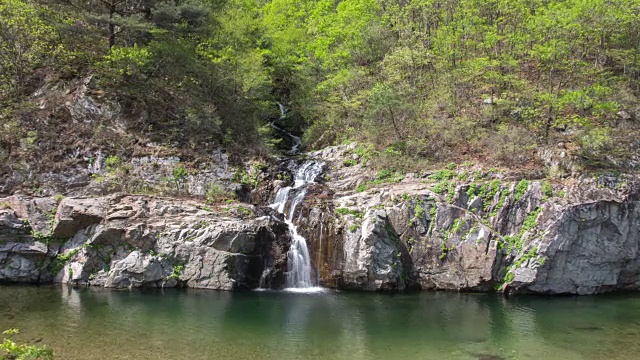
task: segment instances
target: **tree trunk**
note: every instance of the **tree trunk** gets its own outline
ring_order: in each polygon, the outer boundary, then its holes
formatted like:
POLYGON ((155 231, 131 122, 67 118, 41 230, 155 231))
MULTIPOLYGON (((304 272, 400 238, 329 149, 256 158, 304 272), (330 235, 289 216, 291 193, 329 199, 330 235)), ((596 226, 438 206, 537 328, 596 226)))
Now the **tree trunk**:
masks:
POLYGON ((115 44, 115 26, 112 20, 114 15, 116 11, 116 2, 112 1, 109 7, 109 22, 108 26, 109 36, 109 49, 111 49, 115 44))

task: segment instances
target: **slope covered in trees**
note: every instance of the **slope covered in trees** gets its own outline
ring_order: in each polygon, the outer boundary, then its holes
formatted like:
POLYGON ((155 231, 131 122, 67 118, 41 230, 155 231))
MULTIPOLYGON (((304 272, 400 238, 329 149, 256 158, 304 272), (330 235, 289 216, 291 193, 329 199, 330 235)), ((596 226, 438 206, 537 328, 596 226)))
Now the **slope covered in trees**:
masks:
MULTIPOLYGON (((39 118, 37 106, 30 101, 31 94, 46 83, 68 84, 91 75, 90 88, 106 100, 118 102, 127 116, 126 128, 133 134, 186 149, 199 150, 222 145, 236 153, 263 153, 278 142, 268 123, 279 117, 276 101, 290 108, 284 127, 303 135, 307 146, 316 147, 353 140, 369 146, 379 163, 405 170, 428 163, 475 161, 487 164, 529 166, 536 163, 536 148, 561 146, 581 161, 584 168, 630 167, 638 146, 640 103, 640 1, 636 0, 318 0, 0 0, 0 158, 9 159, 56 146, 57 126, 64 126, 64 115, 39 118)), ((100 146, 114 146, 109 134, 95 135, 105 127, 96 126, 82 136, 100 146)), ((127 153, 125 144, 115 150, 127 153)))

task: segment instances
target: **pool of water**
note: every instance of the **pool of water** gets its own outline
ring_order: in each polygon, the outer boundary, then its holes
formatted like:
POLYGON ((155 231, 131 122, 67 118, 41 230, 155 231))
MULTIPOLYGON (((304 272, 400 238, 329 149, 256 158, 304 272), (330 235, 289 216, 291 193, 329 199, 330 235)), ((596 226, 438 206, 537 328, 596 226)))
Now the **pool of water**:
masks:
POLYGON ((22 331, 15 340, 49 345, 58 359, 424 359, 467 359, 488 360, 511 359, 638 359, 640 355, 640 295, 581 297, 514 297, 507 299, 497 295, 442 293, 428 293, 393 295, 327 292, 311 294, 267 292, 235 293, 207 291, 159 290, 113 291, 93 288, 0 286, 0 329, 18 328, 22 331))

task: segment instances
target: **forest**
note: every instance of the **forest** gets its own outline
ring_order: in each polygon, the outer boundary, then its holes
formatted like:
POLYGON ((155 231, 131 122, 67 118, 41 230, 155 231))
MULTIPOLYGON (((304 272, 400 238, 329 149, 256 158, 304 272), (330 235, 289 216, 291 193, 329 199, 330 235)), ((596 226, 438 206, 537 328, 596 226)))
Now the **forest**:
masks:
MULTIPOLYGON (((126 132, 188 151, 201 151, 221 147, 238 156, 262 156, 284 145, 269 124, 274 121, 301 137, 307 149, 355 141, 368 149, 377 163, 401 172, 435 164, 468 161, 494 166, 536 167, 539 148, 560 147, 579 158, 586 169, 632 168, 640 132, 640 0, 131 0, 0 0, 0 160, 19 159, 56 146, 61 133, 75 131, 65 115, 52 110, 46 117, 40 116, 32 94, 46 84, 68 85, 86 78, 93 97, 118 103, 124 115, 126 132), (287 109, 286 117, 279 116, 278 102, 287 109)), ((127 145, 117 145, 119 136, 106 124, 98 124, 75 134, 96 146, 110 146, 126 157, 127 145)))

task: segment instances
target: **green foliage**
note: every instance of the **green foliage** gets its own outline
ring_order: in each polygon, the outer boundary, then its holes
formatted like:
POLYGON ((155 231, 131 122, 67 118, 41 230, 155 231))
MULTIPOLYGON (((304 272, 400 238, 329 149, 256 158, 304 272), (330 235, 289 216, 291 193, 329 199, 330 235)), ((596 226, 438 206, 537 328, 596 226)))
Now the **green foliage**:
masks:
POLYGON ((523 179, 517 184, 515 189, 516 191, 515 196, 515 200, 519 202, 520 199, 528 189, 529 187, 529 181, 523 179))
POLYGON ((177 181, 182 181, 187 178, 188 173, 185 167, 181 165, 180 166, 176 166, 172 171, 173 178, 177 181))
POLYGON ((438 259, 442 261, 446 259, 449 254, 456 250, 455 246, 448 247, 446 242, 449 236, 449 232, 445 232, 443 241, 441 244, 441 252, 438 257, 438 259))
POLYGON ((358 156, 361 162, 366 164, 370 158, 376 155, 375 149, 374 151, 373 147, 369 144, 368 144, 364 146, 359 146, 354 149, 354 153, 358 156))
POLYGON ((208 203, 215 203, 227 200, 232 200, 235 198, 235 194, 231 192, 226 191, 220 184, 214 182, 210 184, 206 194, 206 199, 208 203))
MULTIPOLYGON (((183 185, 186 181, 188 176, 188 172, 184 166, 182 165, 178 165, 172 169, 172 176, 171 181, 175 184, 176 188, 176 192, 177 190, 179 192, 184 185, 183 185)), ((210 187, 207 193, 207 199, 209 195, 209 191, 211 191, 211 187, 210 187)))
POLYGON ((453 222, 451 229, 451 233, 453 234, 458 233, 462 226, 465 222, 464 219, 458 218, 453 222))
POLYGON ((335 211, 336 214, 342 216, 347 215, 351 215, 359 219, 363 219, 364 213, 358 210, 346 208, 336 208, 335 211))
POLYGON ((504 189, 500 192, 500 196, 498 202, 494 207, 491 213, 490 212, 490 216, 495 217, 500 209, 503 207, 505 202, 508 195, 508 189, 504 189))
POLYGON ((414 217, 420 219, 422 219, 425 215, 426 213, 423 207, 422 208, 422 204, 418 203, 414 209, 414 217))
POLYGON ((52 21, 52 17, 48 9, 27 1, 17 0, 2 0, 0 4, 0 101, 8 97, 18 96, 30 87, 28 83, 30 78, 38 67, 47 65, 58 59, 64 53, 64 46, 59 43, 59 35, 52 21))
POLYGON ((234 214, 243 218, 245 218, 253 216, 253 211, 250 209, 246 207, 242 206, 234 206, 236 207, 232 207, 226 208, 226 212, 234 214))
POLYGON ((105 162, 106 168, 108 172, 113 172, 117 170, 122 164, 122 160, 120 157, 114 155, 108 156, 105 162))
POLYGON ((532 229, 536 226, 536 222, 538 217, 542 210, 542 208, 536 208, 536 209, 529 213, 526 217, 523 223, 521 232, 523 232, 523 233, 532 229))
POLYGON ((55 276, 65 267, 66 263, 74 257, 78 252, 80 248, 70 249, 67 253, 59 253, 49 266, 49 269, 52 275, 55 276))
POLYGON ((554 193, 554 190, 552 184, 547 181, 543 181, 541 185, 541 191, 543 195, 543 199, 542 200, 544 201, 549 198, 553 197, 554 193))
POLYGON ((348 159, 343 161, 343 165, 347 167, 357 165, 357 161, 353 159, 348 159))
POLYGON ((436 184, 432 187, 432 191, 437 194, 442 194, 446 191, 448 183, 449 182, 443 181, 436 184))
POLYGON ((357 193, 363 192, 367 190, 367 185, 364 183, 359 184, 356 188, 356 192, 359 192, 357 193))
POLYGON ((19 329, 10 329, 1 333, 5 336, 0 346, 0 360, 10 360, 47 359, 53 359, 53 351, 43 346, 39 346, 19 344, 11 340, 11 336, 19 333, 19 329))
POLYGON ((510 271, 506 273, 503 279, 503 283, 505 284, 509 283, 513 281, 515 277, 515 274, 511 271, 510 271))
MULTIPOLYGON (((493 180, 492 182, 483 184, 478 191, 478 196, 483 199, 483 207, 484 211, 488 211, 490 208, 493 200, 495 196, 500 190, 501 185, 499 180, 493 180)), ((501 197, 502 202, 501 204, 499 199, 499 205, 494 206, 494 212, 501 207, 503 202, 504 202, 504 198, 501 197)))
POLYGON ((371 183, 377 185, 388 183, 396 183, 401 181, 405 177, 402 173, 395 171, 391 169, 383 169, 379 170, 374 179, 371 183))
POLYGON ((152 54, 148 48, 139 47, 136 43, 133 47, 112 47, 109 52, 104 58, 103 62, 99 63, 98 65, 103 67, 108 71, 115 71, 118 75, 130 77, 137 74, 143 73, 150 66, 152 59, 152 54))
POLYGON ((180 275, 183 273, 184 269, 184 265, 173 265, 172 270, 172 274, 167 277, 167 280, 176 279, 174 280, 179 280, 180 275))
POLYGON ((523 237, 526 232, 534 229, 537 223, 537 219, 539 215, 543 208, 536 208, 535 210, 527 214, 519 231, 516 236, 505 236, 504 240, 508 246, 506 250, 508 254, 515 250, 518 252, 522 252, 523 242, 524 241, 523 237))
POLYGON ((429 179, 440 181, 445 180, 452 180, 457 174, 454 170, 450 169, 445 169, 443 170, 439 170, 435 172, 429 176, 429 179))
MULTIPOLYGON (((74 84, 91 73, 87 95, 97 102, 117 102, 122 111, 118 127, 108 119, 92 119, 96 132, 85 137, 128 156, 132 154, 128 141, 115 145, 120 125, 140 138, 179 147, 190 155, 222 147, 233 153, 264 155, 283 143, 268 125, 272 121, 303 137, 306 147, 319 147, 349 140, 359 143, 354 151, 362 165, 382 169, 374 181, 377 185, 399 180, 405 172, 422 170, 425 162, 449 165, 431 176, 432 181, 468 180, 468 173, 457 173, 457 163, 480 159, 508 166, 535 165, 535 148, 563 142, 584 167, 625 167, 629 162, 640 126, 616 114, 621 110, 635 109, 640 101, 640 23, 637 0, 513 0, 487 3, 474 0, 376 0, 168 1, 2 0, 0 10, 0 162, 29 153, 59 154, 65 151, 49 151, 51 124, 44 124, 31 96, 40 85, 74 84), (280 119, 275 103, 286 104, 288 115, 280 119)), ((357 161, 347 158, 343 165, 352 167, 357 161)), ((252 178, 244 182, 256 186, 252 178)))
POLYGON ((524 263, 531 259, 536 258, 538 255, 538 251, 536 247, 534 247, 530 249, 524 254, 516 261, 514 263, 512 267, 517 268, 521 267, 524 263))

